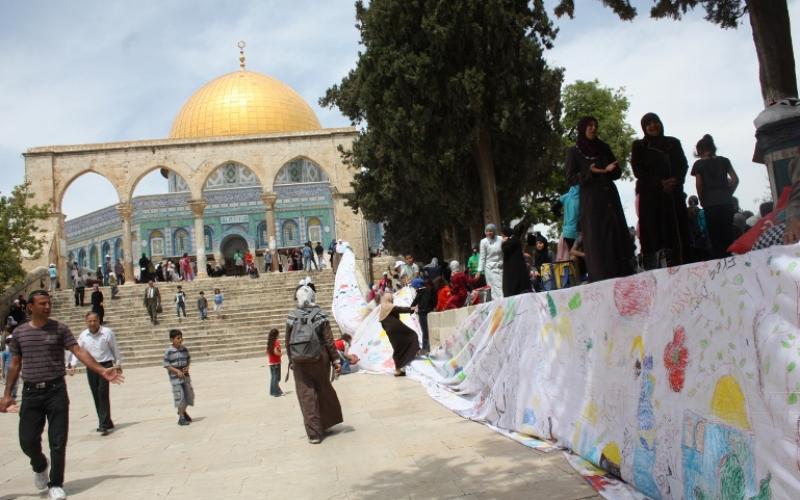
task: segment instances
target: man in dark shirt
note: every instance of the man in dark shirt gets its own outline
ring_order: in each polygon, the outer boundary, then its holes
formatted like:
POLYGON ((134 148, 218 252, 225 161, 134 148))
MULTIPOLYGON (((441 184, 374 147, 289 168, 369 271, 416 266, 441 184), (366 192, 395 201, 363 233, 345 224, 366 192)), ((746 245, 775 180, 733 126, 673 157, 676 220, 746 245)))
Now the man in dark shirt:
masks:
POLYGON ((102 367, 87 351, 80 347, 67 326, 50 318, 51 300, 47 291, 37 290, 29 294, 28 305, 32 319, 15 330, 13 340, 9 345, 12 356, 5 392, 0 402, 0 412, 5 413, 15 404, 10 392, 21 371, 24 381, 20 414, 19 439, 22 450, 30 459, 34 474, 34 484, 39 489, 50 488, 49 497, 53 499, 65 498, 63 487, 68 424, 69 402, 64 377, 65 373, 64 350, 70 351, 88 368, 112 383, 122 383, 125 379, 115 367, 102 367), (48 424, 48 437, 50 449, 50 470, 48 482, 48 462, 42 451, 41 438, 46 420, 48 424))

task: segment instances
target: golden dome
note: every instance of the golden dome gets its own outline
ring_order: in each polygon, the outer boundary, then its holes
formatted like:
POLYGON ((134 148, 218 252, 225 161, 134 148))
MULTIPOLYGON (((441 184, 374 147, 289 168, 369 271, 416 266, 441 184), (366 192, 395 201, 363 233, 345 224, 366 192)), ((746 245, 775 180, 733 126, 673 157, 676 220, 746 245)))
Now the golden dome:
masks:
POLYGON ((314 112, 301 96, 290 87, 279 80, 251 71, 239 70, 222 76, 208 83, 192 95, 182 108, 173 123, 169 138, 189 138, 316 130, 322 128, 314 112))

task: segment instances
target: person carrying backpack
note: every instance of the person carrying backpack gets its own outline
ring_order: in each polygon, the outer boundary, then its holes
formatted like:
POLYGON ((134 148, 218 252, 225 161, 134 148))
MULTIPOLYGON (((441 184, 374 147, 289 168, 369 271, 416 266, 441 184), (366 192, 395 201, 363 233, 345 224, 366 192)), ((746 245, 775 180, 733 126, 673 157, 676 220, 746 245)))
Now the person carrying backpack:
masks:
POLYGON ((315 288, 312 282, 299 285, 295 292, 297 309, 288 314, 285 343, 289 360, 289 368, 293 370, 297 395, 309 443, 318 444, 323 440, 325 430, 343 421, 341 406, 332 384, 332 369, 337 376, 341 371, 341 364, 335 347, 329 322, 326 315, 315 303, 315 288))

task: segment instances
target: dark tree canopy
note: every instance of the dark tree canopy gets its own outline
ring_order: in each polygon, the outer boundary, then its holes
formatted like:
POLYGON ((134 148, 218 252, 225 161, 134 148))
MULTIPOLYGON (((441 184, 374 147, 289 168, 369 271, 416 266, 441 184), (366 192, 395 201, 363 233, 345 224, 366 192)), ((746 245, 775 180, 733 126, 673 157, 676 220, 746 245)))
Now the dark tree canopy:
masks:
POLYGON ((357 170, 349 204, 370 219, 387 222, 387 245, 394 251, 417 251, 419 256, 440 255, 443 234, 448 231, 466 246, 468 227, 480 225, 486 202, 483 179, 490 174, 504 222, 523 214, 522 196, 537 188, 545 189, 560 153, 560 90, 563 72, 548 67, 542 56, 543 46, 554 34, 547 16, 522 0, 372 0, 367 7, 362 1, 356 2, 356 17, 363 47, 355 68, 319 101, 324 106, 336 106, 362 129, 351 151, 345 152, 345 159, 357 170))
POLYGON ((41 254, 44 239, 37 224, 49 216, 49 206, 28 205, 29 200, 33 197, 28 184, 23 184, 15 187, 10 196, 0 196, 0 288, 4 289, 22 280, 26 274, 21 265, 23 255, 32 258, 38 258, 41 254))

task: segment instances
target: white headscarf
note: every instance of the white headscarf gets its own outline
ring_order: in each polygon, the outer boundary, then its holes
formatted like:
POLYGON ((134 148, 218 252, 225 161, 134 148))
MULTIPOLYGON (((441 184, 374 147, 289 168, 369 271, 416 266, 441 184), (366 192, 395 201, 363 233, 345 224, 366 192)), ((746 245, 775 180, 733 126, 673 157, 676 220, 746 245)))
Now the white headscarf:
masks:
POLYGON ((316 305, 315 300, 315 293, 313 289, 307 285, 303 285, 295 291, 295 295, 297 303, 297 308, 303 309, 317 306, 316 305))
POLYGON ((460 271, 460 263, 456 260, 452 260, 449 264, 450 269, 452 273, 456 273, 460 271))

